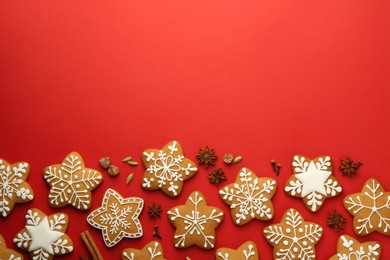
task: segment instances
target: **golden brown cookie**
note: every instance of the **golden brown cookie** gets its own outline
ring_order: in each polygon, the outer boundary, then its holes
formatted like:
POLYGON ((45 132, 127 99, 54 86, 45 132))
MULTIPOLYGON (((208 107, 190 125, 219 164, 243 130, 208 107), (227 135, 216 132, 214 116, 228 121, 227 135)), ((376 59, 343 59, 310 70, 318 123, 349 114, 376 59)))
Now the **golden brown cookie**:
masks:
POLYGON ((23 250, 28 251, 32 259, 48 260, 52 259, 55 255, 62 255, 67 254, 73 251, 73 243, 69 236, 65 233, 68 226, 68 216, 64 213, 58 213, 48 216, 38 209, 33 208, 27 211, 26 218, 26 226, 15 236, 13 241, 17 247, 23 250))
POLYGON ((142 187, 146 190, 155 190, 160 189, 167 195, 171 197, 175 197, 179 196, 182 190, 184 181, 192 177, 197 172, 197 168, 194 162, 184 157, 183 151, 181 145, 176 141, 172 141, 165 145, 161 150, 155 149, 148 149, 143 152, 142 159, 143 164, 146 169, 143 175, 142 182, 142 187))
POLYGON ((328 156, 322 156, 318 157, 313 160, 301 155, 295 155, 293 158, 292 165, 293 175, 286 181, 285 190, 289 195, 303 199, 305 205, 310 211, 315 212, 321 208, 326 198, 330 198, 336 196, 341 193, 342 189, 340 184, 332 174, 333 168, 333 164, 331 158, 328 156))
POLYGON ((255 243, 251 241, 248 241, 243 244, 236 250, 228 248, 219 248, 216 252, 216 260, 258 260, 259 256, 257 247, 255 243))
POLYGON ((316 259, 315 245, 321 237, 324 229, 318 224, 310 222, 306 222, 302 216, 297 210, 290 208, 284 214, 280 223, 268 226, 264 229, 263 233, 266 239, 274 248, 273 253, 274 259, 301 259, 303 260, 316 259))
POLYGON ((204 249, 214 249, 216 237, 215 230, 223 220, 224 214, 222 210, 216 207, 208 206, 205 197, 198 191, 193 191, 186 201, 185 205, 181 205, 173 208, 168 211, 168 217, 171 223, 176 229, 174 237, 174 243, 176 248, 186 248, 195 245, 204 249))
POLYGON ((33 200, 34 196, 34 193, 30 186, 26 181, 29 175, 30 167, 28 163, 24 162, 18 162, 13 164, 9 164, 6 160, 0 158, 0 216, 7 217, 13 209, 16 203, 24 203, 33 200))
POLYGON ((249 168, 242 168, 238 174, 235 182, 224 187, 219 192, 220 196, 225 203, 230 206, 233 220, 238 225, 244 225, 253 219, 266 220, 271 220, 274 215, 274 210, 271 199, 276 191, 277 185, 275 180, 271 178, 258 178, 249 168))
POLYGON ((59 208, 69 205, 69 204, 80 210, 85 211, 91 207, 92 199, 91 191, 100 185, 103 179, 103 175, 98 171, 85 167, 84 161, 80 154, 73 152, 66 156, 61 165, 59 164, 49 166, 44 169, 44 177, 50 186, 49 201, 50 207, 59 208))
POLYGON ((102 202, 102 206, 98 208, 88 215, 87 220, 89 224, 98 229, 102 230, 103 239, 107 247, 112 247, 122 240, 123 237, 132 238, 137 238, 143 236, 143 230, 140 222, 138 218, 143 209, 144 201, 140 198, 132 197, 124 198, 113 189, 108 189, 105 194, 102 202))
POLYGON ((351 237, 347 235, 343 235, 338 239, 337 248, 337 254, 331 257, 329 260, 353 260, 357 259, 366 260, 376 260, 380 259, 382 248, 378 242, 374 241, 370 241, 362 243, 351 237))
POLYGON ((376 231, 388 236, 390 235, 390 192, 386 192, 382 185, 381 185, 377 179, 371 178, 364 184, 361 193, 357 193, 346 196, 344 200, 344 205, 350 214, 354 216, 353 226, 355 234, 359 236, 364 236, 376 231))
POLYGON ((161 244, 157 241, 152 241, 147 244, 140 250, 132 248, 127 248, 123 250, 121 256, 121 260, 161 260, 165 259, 163 249, 161 244))
POLYGON ((12 250, 8 248, 2 235, 0 233, 0 260, 22 260, 24 259, 23 255, 14 250, 12 250))

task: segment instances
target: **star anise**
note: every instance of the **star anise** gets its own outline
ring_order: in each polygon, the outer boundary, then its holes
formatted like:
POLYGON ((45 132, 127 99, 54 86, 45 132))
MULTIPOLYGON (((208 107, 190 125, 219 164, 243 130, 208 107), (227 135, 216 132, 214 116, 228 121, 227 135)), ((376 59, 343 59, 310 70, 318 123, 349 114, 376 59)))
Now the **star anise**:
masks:
POLYGON ((208 173, 209 181, 211 184, 215 184, 217 187, 223 181, 227 179, 227 178, 224 173, 224 171, 220 168, 216 169, 218 170, 213 170, 209 175, 208 173))
POLYGON ((209 167, 209 165, 214 165, 217 158, 217 157, 215 154, 215 153, 214 149, 209 149, 208 145, 207 147, 206 145, 205 149, 199 149, 199 153, 196 156, 197 160, 198 158, 199 165, 204 165, 205 169, 209 167))
POLYGON ((332 213, 328 214, 328 219, 326 223, 326 224, 337 232, 339 229, 343 229, 344 227, 344 223, 346 222, 346 218, 345 218, 339 213, 336 210, 332 213))
POLYGON ((357 162, 359 163, 355 163, 348 157, 347 156, 346 160, 340 160, 340 166, 337 168, 342 171, 342 175, 352 176, 353 175, 357 174, 357 171, 360 166, 361 166, 362 162, 360 161, 357 162))
POLYGON ((156 219, 157 217, 161 217, 162 210, 160 205, 158 205, 155 203, 154 203, 150 206, 148 206, 148 214, 151 218, 156 219))

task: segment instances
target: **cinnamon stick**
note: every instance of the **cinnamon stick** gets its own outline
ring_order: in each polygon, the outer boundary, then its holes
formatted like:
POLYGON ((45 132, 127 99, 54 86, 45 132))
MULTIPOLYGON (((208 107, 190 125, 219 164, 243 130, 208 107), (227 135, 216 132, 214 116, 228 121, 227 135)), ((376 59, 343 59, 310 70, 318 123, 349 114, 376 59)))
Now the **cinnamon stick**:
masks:
POLYGON ((81 237, 90 254, 92 259, 95 260, 103 260, 103 258, 95 242, 90 234, 88 230, 81 233, 81 237))

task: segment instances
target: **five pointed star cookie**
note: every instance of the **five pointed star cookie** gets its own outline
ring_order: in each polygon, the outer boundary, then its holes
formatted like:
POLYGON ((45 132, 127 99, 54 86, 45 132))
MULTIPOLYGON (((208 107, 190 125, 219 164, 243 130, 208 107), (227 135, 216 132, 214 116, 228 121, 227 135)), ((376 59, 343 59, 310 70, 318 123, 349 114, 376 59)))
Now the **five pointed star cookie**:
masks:
POLYGON ((228 248, 219 248, 216 252, 216 260, 232 260, 230 259, 239 260, 258 260, 259 258, 258 251, 257 247, 255 243, 251 241, 248 241, 243 244, 236 250, 228 248))
POLYGON ((313 160, 301 155, 295 155, 293 159, 292 166, 293 173, 287 181, 285 187, 285 191, 290 195, 296 197, 303 198, 305 205, 310 211, 315 212, 321 208, 326 198, 334 197, 341 193, 342 189, 340 184, 332 174, 333 166, 330 156, 322 156, 318 157, 313 160))
POLYGON ((49 194, 49 203, 51 207, 58 208, 63 207, 69 204, 80 210, 86 211, 91 207, 92 199, 91 191, 101 184, 103 177, 101 173, 93 169, 86 168, 82 156, 76 152, 72 152, 66 156, 62 164, 53 165, 49 166, 44 169, 44 177, 49 185, 51 186, 49 194))
POLYGON ((296 210, 292 208, 285 212, 282 218, 281 223, 269 226, 264 229, 263 233, 266 239, 274 248, 273 254, 275 259, 298 259, 307 260, 316 258, 315 249, 314 245, 318 242, 322 235, 323 231, 322 227, 316 223, 306 222, 300 213, 296 210))
POLYGON ((104 196, 101 207, 93 211, 87 218, 89 224, 98 229, 102 230, 103 239, 107 247, 112 247, 122 240, 123 237, 132 238, 137 238, 143 236, 143 230, 140 222, 138 218, 144 206, 144 201, 140 198, 131 197, 129 198, 124 198, 113 189, 108 189, 104 196))
POLYGON ((161 245, 158 241, 152 241, 147 244, 140 250, 132 248, 127 248, 123 250, 121 256, 121 260, 161 260, 165 259, 163 249, 161 245))
POLYGON ((32 259, 48 260, 52 259, 55 255, 61 255, 69 253, 73 251, 73 244, 71 239, 65 234, 68 224, 68 216, 64 213, 59 213, 47 216, 41 211, 35 208, 27 211, 26 218, 26 226, 15 236, 13 241, 18 248, 28 251, 32 259))
POLYGON ((223 211, 219 208, 208 206, 205 197, 198 191, 193 191, 186 201, 185 205, 181 205, 173 208, 168 211, 168 216, 170 221, 175 228, 174 243, 176 248, 186 248, 195 245, 204 249, 210 249, 214 248, 216 238, 215 229, 219 226, 223 219, 224 215, 223 211))
POLYGON ((146 190, 155 190, 160 189, 167 195, 171 197, 177 197, 181 193, 184 181, 192 177, 197 172, 197 168, 194 162, 184 157, 182 148, 179 142, 175 141, 171 141, 160 150, 154 149, 148 149, 143 152, 142 157, 143 164, 146 169, 143 175, 142 187, 146 190))
POLYGON ((2 235, 0 233, 0 259, 9 260, 20 260, 24 259, 22 254, 19 253, 14 250, 12 250, 8 248, 2 235))
POLYGON ((371 178, 364 184, 362 192, 349 195, 344 199, 344 205, 350 214, 354 216, 353 226, 356 235, 361 236, 367 235, 375 231, 377 231, 388 236, 390 235, 390 192, 386 192, 377 179, 371 178))
POLYGON ((381 246, 378 242, 374 241, 370 241, 362 243, 351 237, 347 235, 343 235, 338 239, 337 248, 337 254, 328 259, 331 260, 340 260, 359 259, 363 260, 364 259, 371 260, 380 259, 382 250, 381 246))
POLYGON ((231 215, 234 221, 238 225, 244 225, 253 219, 266 220, 271 220, 274 214, 274 210, 271 199, 276 191, 277 185, 275 180, 271 178, 258 178, 249 168, 242 168, 238 174, 235 182, 224 187, 219 192, 220 196, 225 203, 231 207, 231 215))
POLYGON ((0 216, 7 217, 15 206, 15 203, 22 203, 27 202, 33 200, 34 196, 33 191, 30 186, 26 181, 29 175, 30 170, 30 166, 25 162, 21 162, 10 164, 5 160, 0 158, 0 216))

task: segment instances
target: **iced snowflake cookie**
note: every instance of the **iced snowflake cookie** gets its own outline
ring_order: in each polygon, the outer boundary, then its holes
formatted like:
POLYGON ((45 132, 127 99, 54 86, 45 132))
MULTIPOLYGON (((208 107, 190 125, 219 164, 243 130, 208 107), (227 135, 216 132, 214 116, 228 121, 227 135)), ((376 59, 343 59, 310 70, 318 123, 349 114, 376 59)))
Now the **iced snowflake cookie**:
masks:
POLYGON ((361 193, 357 193, 349 195, 344 199, 344 205, 350 214, 354 216, 353 226, 355 234, 359 236, 367 235, 375 231, 377 231, 385 235, 390 236, 390 192, 386 192, 379 182, 379 181, 371 177, 364 185, 361 193))
POLYGON ((330 156, 322 156, 318 157, 313 160, 301 155, 294 155, 292 165, 293 175, 286 181, 285 190, 291 196, 302 198, 306 207, 311 211, 314 212, 318 211, 322 206, 326 198, 330 198, 338 195, 342 191, 342 187, 335 177, 332 175, 333 165, 330 156))
POLYGON ((68 226, 68 216, 64 213, 58 213, 48 216, 38 209, 33 208, 27 211, 26 217, 26 226, 14 237, 13 241, 17 247, 23 250, 28 251, 32 259, 46 260, 50 260, 56 255, 62 255, 67 254, 73 251, 73 243, 69 236, 65 233, 68 226))
POLYGON ((339 239, 337 245, 337 254, 331 257, 329 260, 356 260, 354 259, 376 260, 380 259, 382 249, 380 244, 376 241, 372 241, 361 243, 355 239, 347 235, 342 235, 339 239))
POLYGON ((2 235, 0 233, 0 259, 9 260, 22 260, 24 259, 23 255, 14 250, 8 249, 4 239, 2 235))
POLYGON ((224 214, 222 210, 216 207, 208 206, 204 196, 199 191, 193 191, 186 201, 185 205, 181 205, 173 208, 168 211, 168 217, 171 223, 176 229, 174 237, 174 243, 176 248, 186 248, 195 245, 204 249, 214 249, 216 237, 215 230, 220 224, 224 217, 224 214))
POLYGON ((162 150, 152 149, 148 149, 143 152, 142 157, 143 164, 146 169, 143 175, 142 187, 146 190, 155 190, 160 189, 167 195, 171 197, 175 197, 179 196, 182 190, 184 181, 192 177, 197 172, 197 168, 194 162, 184 157, 183 151, 181 145, 176 141, 171 141, 162 148, 162 150))
POLYGON ((124 198, 113 189, 108 189, 105 194, 102 202, 102 206, 88 215, 87 220, 89 224, 98 229, 102 230, 103 239, 107 247, 112 247, 122 240, 123 237, 132 238, 137 238, 143 236, 143 230, 140 222, 138 218, 144 206, 144 201, 140 198, 132 197, 124 198))
POLYGON ((244 225, 253 219, 266 220, 271 220, 274 214, 274 210, 271 199, 273 197, 277 187, 276 181, 271 178, 258 178, 249 168, 242 168, 238 174, 235 183, 224 186, 219 192, 220 196, 225 203, 231 207, 231 215, 234 221, 238 225, 244 225))
POLYGON ((274 259, 280 260, 285 259, 301 259, 303 260, 316 259, 315 245, 321 237, 324 229, 318 224, 310 222, 306 222, 302 216, 297 210, 290 208, 284 214, 280 223, 266 227, 263 232, 266 239, 274 248, 273 253, 274 259))
POLYGON ((0 213, 2 217, 7 217, 13 209, 16 203, 22 203, 27 202, 33 200, 34 196, 33 191, 30 186, 26 181, 29 175, 30 170, 30 166, 25 162, 18 162, 13 164, 9 164, 6 160, 0 158, 0 213))
POLYGON ((121 260, 161 260, 165 259, 164 256, 163 249, 160 243, 156 241, 152 241, 147 244, 140 250, 131 248, 127 248, 123 250, 121 256, 121 260))
POLYGON ((66 156, 62 164, 53 165, 49 166, 44 169, 44 177, 50 186, 49 201, 50 206, 57 208, 63 207, 69 204, 80 210, 86 211, 91 207, 92 199, 91 191, 101 184, 103 177, 101 173, 93 169, 87 168, 85 166, 83 158, 76 152, 72 152, 66 156))
POLYGON ((219 248, 216 252, 216 260, 258 260, 259 258, 258 251, 257 247, 255 243, 251 241, 248 241, 243 244, 236 250, 228 248, 219 248))

